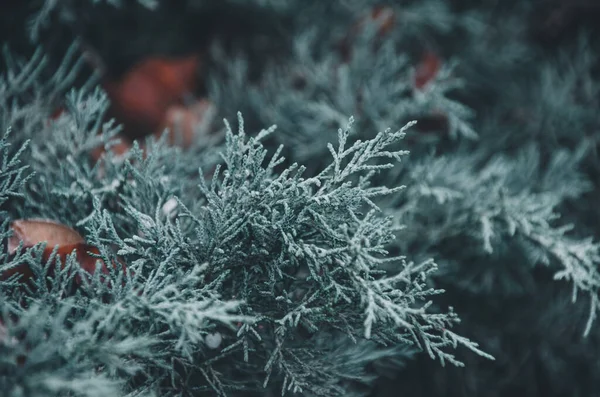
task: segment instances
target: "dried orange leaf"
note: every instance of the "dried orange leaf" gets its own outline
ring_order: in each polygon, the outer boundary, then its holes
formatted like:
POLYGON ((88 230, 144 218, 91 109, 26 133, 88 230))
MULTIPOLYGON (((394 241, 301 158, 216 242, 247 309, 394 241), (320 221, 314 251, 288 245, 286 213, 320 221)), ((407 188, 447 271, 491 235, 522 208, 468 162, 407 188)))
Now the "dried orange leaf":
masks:
POLYGON ((31 247, 42 242, 46 242, 48 247, 52 248, 56 245, 63 245, 83 243, 84 239, 77 231, 67 226, 51 220, 45 219, 24 219, 14 221, 11 225, 14 234, 8 239, 8 250, 9 254, 14 254, 22 240, 24 247, 31 247))

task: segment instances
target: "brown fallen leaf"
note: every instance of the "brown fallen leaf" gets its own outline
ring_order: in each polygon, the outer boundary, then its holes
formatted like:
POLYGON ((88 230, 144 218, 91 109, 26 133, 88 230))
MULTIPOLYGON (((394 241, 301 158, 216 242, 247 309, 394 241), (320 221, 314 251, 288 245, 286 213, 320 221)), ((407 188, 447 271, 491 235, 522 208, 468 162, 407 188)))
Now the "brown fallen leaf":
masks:
MULTIPOLYGON (((109 268, 103 260, 93 256, 101 254, 97 248, 87 244, 81 235, 72 228, 54 221, 45 219, 24 219, 15 221, 11 225, 14 234, 8 239, 8 253, 13 256, 22 242, 23 248, 29 248, 46 241, 46 246, 42 253, 42 261, 48 261, 57 245, 57 255, 63 269, 66 263, 67 256, 75 252, 77 261, 81 269, 91 276, 96 271, 96 263, 100 262, 100 271, 105 275, 109 274, 109 268)), ((6 280, 17 273, 21 275, 21 282, 27 282, 33 277, 33 273, 27 263, 23 263, 0 273, 0 280, 6 280)), ((74 278, 77 285, 82 285, 82 278, 80 273, 74 278)), ((125 263, 120 263, 123 272, 127 271, 125 263)), ((117 263, 112 263, 113 268, 117 269, 117 263)))
POLYGON ((11 225, 14 234, 8 240, 8 250, 9 254, 14 254, 20 243, 22 242, 24 247, 31 247, 41 242, 47 242, 48 247, 52 247, 58 245, 83 243, 84 239, 77 231, 67 226, 52 220, 35 218, 33 219, 24 219, 14 221, 11 225))

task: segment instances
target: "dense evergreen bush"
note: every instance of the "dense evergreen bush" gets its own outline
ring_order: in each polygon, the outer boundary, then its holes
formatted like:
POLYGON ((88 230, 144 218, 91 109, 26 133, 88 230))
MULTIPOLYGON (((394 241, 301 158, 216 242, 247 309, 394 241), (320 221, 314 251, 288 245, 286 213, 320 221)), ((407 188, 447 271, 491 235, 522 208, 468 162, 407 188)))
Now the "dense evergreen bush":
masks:
MULTIPOLYGON (((288 396, 594 396, 600 392, 599 341, 600 236, 599 97, 596 21, 600 7, 588 1, 473 1, 271 0, 73 1, 6 2, 0 10, 0 34, 5 45, 0 88, 0 396, 288 396), (133 130, 133 107, 162 97, 167 112, 202 108, 204 113, 191 121, 193 140, 176 145, 171 130, 133 130), (116 95, 143 60, 190 57, 183 67, 161 63, 130 91, 130 103, 116 95), (179 104, 167 101, 185 70, 192 71, 179 104)), ((156 115, 147 111, 135 120, 156 115)))

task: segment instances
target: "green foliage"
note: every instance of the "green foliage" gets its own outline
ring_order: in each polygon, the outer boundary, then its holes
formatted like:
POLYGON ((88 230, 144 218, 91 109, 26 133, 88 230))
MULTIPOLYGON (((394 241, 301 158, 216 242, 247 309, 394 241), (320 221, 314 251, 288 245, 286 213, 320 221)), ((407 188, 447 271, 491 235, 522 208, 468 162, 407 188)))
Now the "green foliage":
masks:
MULTIPOLYGON (((0 387, 7 395, 132 396, 263 395, 368 396, 387 375, 397 380, 388 395, 512 395, 593 394, 597 380, 600 245, 598 241, 598 87, 593 36, 581 36, 552 56, 533 42, 529 18, 539 10, 537 2, 404 1, 392 4, 394 28, 383 35, 370 15, 377 1, 230 0, 223 7, 264 8, 283 18, 291 47, 286 56, 256 60, 217 42, 207 51, 207 95, 225 120, 238 116, 237 132, 229 124, 209 126, 225 141, 179 150, 151 137, 122 156, 112 152, 121 126, 106 117, 109 101, 93 77, 74 87, 83 65, 76 40, 54 70, 40 49, 29 61, 13 58, 6 49, 7 69, 0 79, 0 129, 7 132, 0 141, 0 272, 27 265, 34 277, 26 286, 18 274, 0 283, 0 387), (62 264, 57 252, 42 260, 43 243, 8 255, 4 247, 11 235, 10 220, 31 217, 50 218, 77 229, 105 264, 122 264, 89 278, 73 253, 62 264), (414 80, 424 53, 434 53, 442 64, 425 86, 416 87, 414 80), (102 145, 106 151, 97 162, 90 159, 89 152, 102 145), (59 118, 48 120, 59 102, 66 110, 59 118), (396 132, 387 127, 407 125, 396 132)), ((44 1, 28 28, 33 38, 56 20, 70 22, 73 2, 44 1)), ((178 2, 199 13, 211 1, 178 2)), ((126 7, 125 1, 88 1, 126 7)), ((158 4, 138 1, 150 9, 158 4)))
MULTIPOLYGON (((382 41, 378 36, 375 22, 365 25, 364 31, 354 36, 345 51, 339 50, 340 43, 347 39, 349 33, 343 31, 333 35, 323 26, 316 26, 294 35, 293 54, 282 64, 271 65, 261 76, 260 84, 253 84, 248 74, 248 62, 242 55, 231 59, 214 47, 213 57, 220 61, 209 77, 209 97, 217 103, 223 114, 232 115, 239 109, 255 124, 275 123, 281 131, 276 140, 288 147, 297 161, 325 158, 327 144, 331 138, 325 129, 343 127, 349 115, 356 115, 358 131, 382 130, 391 125, 400 125, 414 119, 442 115, 448 117, 449 135, 454 139, 462 138, 477 139, 477 134, 471 126, 472 110, 452 98, 451 94, 462 87, 463 81, 452 74, 453 64, 447 64, 434 76, 434 81, 422 90, 413 89, 415 69, 407 55, 398 51, 395 40, 382 41), (344 52, 351 54, 349 60, 344 60, 344 52)), ((320 11, 305 10, 310 15, 320 11)), ((363 138, 359 134, 352 139, 363 138)))
MULTIPOLYGON (((437 269, 431 260, 416 264, 388 254, 386 248, 393 240, 395 228, 374 202, 383 196, 396 195, 403 187, 386 187, 375 182, 374 177, 391 169, 406 152, 395 148, 406 132, 385 130, 369 140, 349 142, 351 125, 338 131, 338 146, 327 145, 333 161, 313 176, 303 177, 304 167, 294 164, 282 169, 281 147, 269 158, 261 142, 275 131, 274 127, 248 138, 240 115, 237 135, 226 122, 226 141, 211 183, 205 182, 202 167, 212 167, 210 157, 199 162, 198 153, 182 155, 181 151, 150 139, 146 159, 136 147, 123 158, 117 158, 110 148, 118 128, 102 120, 108 103, 102 91, 79 89, 65 94, 66 113, 48 124, 42 117, 21 125, 22 137, 38 137, 6 164, 10 183, 3 183, 2 197, 15 196, 9 216, 50 218, 78 228, 88 244, 98 247, 103 263, 125 263, 127 271, 113 270, 102 280, 97 273, 77 288, 74 276, 85 276, 73 254, 62 267, 55 251, 47 261, 40 260, 44 244, 21 250, 15 255, 2 254, 2 271, 25 263, 35 276, 24 291, 18 274, 0 283, 5 318, 16 319, 6 325, 7 338, 13 340, 6 363, 9 373, 27 370, 27 376, 2 380, 11 396, 37 386, 39 393, 89 395, 104 393, 157 392, 164 396, 177 390, 208 391, 223 395, 235 390, 272 389, 321 395, 348 395, 352 383, 370 384, 375 378, 365 369, 372 361, 393 360, 405 347, 427 351, 431 357, 461 365, 450 349, 462 345, 490 359, 475 343, 449 330, 458 319, 454 312, 430 312, 431 298, 443 291, 427 285, 428 275, 437 269), (103 143, 109 152, 95 164, 86 157, 90 150, 103 143), (17 159, 29 165, 36 175, 25 181, 17 159), (400 270, 388 275, 381 267, 392 262, 400 270), (34 346, 25 352, 25 368, 13 359, 23 355, 24 346, 34 346), (55 347, 64 345, 68 339, 68 354, 55 347), (54 317, 50 331, 44 318, 54 317), (25 194, 14 193, 25 184, 25 194), (341 349, 340 340, 351 346, 341 349), (15 303, 26 302, 26 309, 15 303)), ((3 119, 14 120, 13 112, 26 112, 37 103, 25 100, 55 91, 31 77, 28 94, 19 107, 3 108, 3 119)), ((11 234, 5 222, 3 241, 11 234)), ((7 78, 7 87, 20 80, 7 78)), ((37 54, 27 66, 39 63, 37 54)))
MULTIPOLYGON (((542 263, 556 269, 555 279, 572 281, 574 301, 578 290, 588 293, 591 301, 590 316, 585 331, 586 336, 590 331, 591 322, 596 317, 599 273, 596 265, 599 260, 599 245, 588 238, 581 239, 571 233, 573 225, 559 223, 556 209, 563 200, 579 197, 593 188, 591 182, 577 170, 577 164, 589 149, 585 143, 577 153, 573 154, 566 151, 557 151, 547 165, 541 172, 539 151, 533 146, 522 149, 516 157, 496 156, 489 161, 476 173, 471 171, 467 164, 474 162, 473 156, 461 155, 427 158, 410 171, 411 184, 406 193, 406 200, 395 214, 410 225, 428 217, 434 222, 422 223, 421 227, 403 230, 403 245, 416 244, 442 245, 450 241, 472 241, 472 251, 484 255, 493 255, 495 250, 519 249, 535 264, 542 263)), ((474 291, 490 287, 479 283, 464 283, 468 288, 474 291)))
MULTIPOLYGON (((41 302, 19 312, 18 323, 9 322, 0 328, 2 341, 0 347, 2 358, 0 365, 0 385, 5 396, 25 396, 73 395, 91 397, 111 395, 122 395, 122 389, 127 377, 138 373, 143 367, 145 361, 156 355, 155 346, 157 341, 143 335, 139 337, 124 334, 108 336, 96 326, 108 314, 107 307, 98 306, 85 308, 72 299, 62 300, 59 307, 42 307, 41 302), (78 322, 69 321, 76 312, 78 322)), ((138 393, 139 396, 152 396, 152 393, 138 393)))
MULTIPOLYGON (((488 283, 474 282, 471 276, 504 279, 492 266, 467 270, 468 276, 460 269, 462 258, 479 256, 480 260, 503 260, 508 249, 519 252, 521 270, 542 264, 550 265, 558 279, 571 281, 574 298, 579 290, 587 292, 591 303, 589 319, 583 334, 588 334, 597 309, 598 245, 582 233, 572 233, 568 222, 558 223, 558 208, 570 200, 578 199, 595 188, 580 167, 593 156, 598 135, 593 132, 598 125, 597 114, 591 110, 596 102, 597 86, 591 69, 595 58, 589 47, 589 40, 579 39, 575 48, 561 53, 560 58, 533 70, 523 70, 523 59, 534 58, 537 54, 526 53, 522 28, 511 31, 516 41, 503 41, 498 32, 489 32, 494 14, 487 9, 471 11, 457 19, 443 2, 433 0, 389 7, 394 10, 395 24, 403 26, 382 39, 377 35, 377 21, 366 23, 362 32, 352 35, 350 28, 332 33, 328 25, 302 23, 301 20, 316 20, 325 12, 315 4, 296 19, 301 27, 294 35, 293 56, 283 64, 272 65, 262 76, 259 84, 253 85, 247 77, 248 63, 243 57, 232 58, 215 51, 215 56, 221 60, 210 81, 210 94, 224 114, 232 114, 234 109, 243 109, 246 117, 259 123, 274 120, 282 131, 273 141, 293 148, 286 154, 294 161, 322 164, 324 143, 332 139, 323 129, 324 125, 340 126, 347 114, 357 114, 358 130, 367 131, 416 119, 425 120, 442 116, 445 122, 429 131, 410 133, 412 151, 417 160, 408 162, 383 178, 384 182, 409 183, 405 194, 380 201, 384 211, 405 227, 391 245, 401 252, 413 251, 418 258, 438 257, 457 264, 444 266, 443 274, 459 274, 452 281, 472 291, 490 291, 488 283), (424 30, 454 37, 469 37, 470 42, 455 53, 474 58, 465 66, 449 59, 424 89, 414 89, 413 82, 416 59, 410 55, 415 37, 419 37, 424 30), (503 96, 477 132, 473 126, 475 113, 467 104, 474 94, 503 96), (508 86, 500 92, 468 91, 463 76, 468 77, 471 88, 478 84, 487 89, 493 76, 482 76, 482 72, 513 73, 505 79, 508 86), (340 41, 348 45, 349 60, 340 49, 340 41), (490 53, 490 45, 500 45, 498 52, 490 53), (523 74, 522 80, 510 80, 517 73, 523 74), (464 241, 472 241, 473 247, 463 248, 464 241), (455 100, 458 94, 466 100, 455 100)), ((346 27, 368 14, 368 2, 345 2, 332 18, 346 17, 346 27)), ((510 278, 501 282, 513 289, 518 282, 510 278)), ((511 15, 510 26, 521 23, 520 18, 511 15)), ((350 139, 363 139, 359 132, 350 139)))
MULTIPOLYGON (((23 151, 27 149, 28 142, 22 145, 20 149, 16 153, 12 154, 10 150, 11 145, 8 140, 10 133, 10 128, 4 134, 0 142, 0 208, 5 204, 8 199, 14 197, 18 197, 23 198, 22 188, 26 183, 30 175, 25 174, 29 167, 26 165, 20 167, 20 157, 23 151)), ((0 215, 6 216, 5 212, 1 210, 0 215)))

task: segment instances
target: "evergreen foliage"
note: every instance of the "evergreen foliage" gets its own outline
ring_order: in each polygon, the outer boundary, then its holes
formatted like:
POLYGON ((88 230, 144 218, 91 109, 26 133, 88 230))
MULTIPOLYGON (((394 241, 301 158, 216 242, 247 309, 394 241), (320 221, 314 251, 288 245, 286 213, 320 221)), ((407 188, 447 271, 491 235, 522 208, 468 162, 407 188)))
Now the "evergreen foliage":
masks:
POLYGON ((597 41, 592 33, 579 31, 550 47, 543 40, 553 16, 579 11, 545 0, 541 24, 533 18, 538 2, 400 1, 383 6, 375 1, 252 0, 156 2, 91 1, 84 3, 34 0, 22 32, 36 49, 5 47, 0 86, 0 389, 7 396, 389 396, 401 394, 421 396, 595 395, 598 391, 598 321, 600 282, 598 127, 597 41), (184 149, 167 145, 167 134, 138 140, 126 154, 116 152, 123 126, 109 117, 110 101, 97 73, 88 72, 90 47, 107 60, 124 60, 140 49, 118 49, 107 55, 102 38, 123 32, 87 32, 74 22, 82 14, 107 19, 164 12, 166 31, 182 21, 177 16, 188 9, 190 21, 222 17, 229 28, 240 22, 241 34, 215 34, 202 50, 204 79, 201 93, 216 105, 220 117, 209 126, 214 136, 184 149), (74 228, 96 252, 87 253, 97 262, 93 276, 82 267, 77 251, 62 256, 60 247, 21 244, 14 253, 8 249, 15 219, 47 218, 74 228), (25 267, 34 275, 29 281, 20 272, 5 278, 2 273, 25 267), (63 39, 67 30, 70 42, 55 47, 52 34, 63 39), (89 154, 99 146, 106 150, 97 160, 89 154), (102 264, 123 264, 101 274, 102 264), (53 117, 59 104, 65 112, 53 117))

